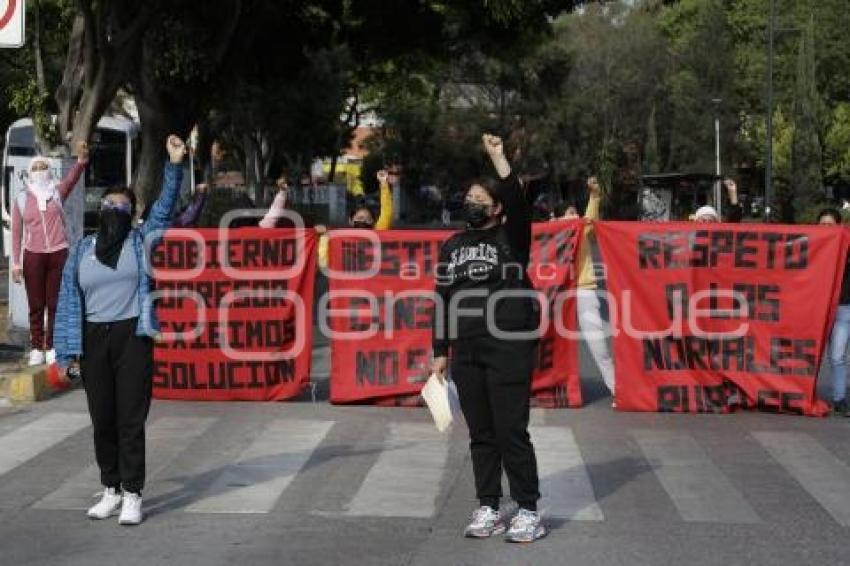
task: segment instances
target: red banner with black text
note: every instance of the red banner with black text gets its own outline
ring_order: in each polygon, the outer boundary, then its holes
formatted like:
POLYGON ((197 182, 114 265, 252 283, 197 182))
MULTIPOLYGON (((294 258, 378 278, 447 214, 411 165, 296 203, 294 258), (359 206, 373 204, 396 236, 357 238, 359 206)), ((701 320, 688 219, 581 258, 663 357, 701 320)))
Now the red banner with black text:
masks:
POLYGON ((163 336, 155 347, 154 396, 161 399, 271 401, 290 399, 301 394, 309 384, 312 349, 312 314, 317 238, 312 230, 242 228, 234 230, 190 229, 168 230, 164 240, 151 251, 157 312, 163 336))
MULTIPOLYGON (((331 401, 335 403, 367 402, 382 405, 412 405, 420 403, 419 392, 430 368, 435 279, 434 273, 442 243, 452 234, 447 231, 398 231, 370 232, 342 230, 332 232, 329 244, 329 299, 319 324, 326 324, 331 332, 331 401)), ((568 292, 559 298, 559 292, 575 288, 577 259, 582 227, 581 222, 553 222, 534 225, 529 275, 535 286, 559 312, 550 314, 567 330, 576 332, 576 298, 568 292)), ((533 379, 533 403, 548 407, 577 407, 582 405, 576 341, 557 331, 558 325, 550 324, 540 340, 533 379)))
POLYGON ((828 407, 815 396, 817 375, 840 291, 848 244, 846 232, 839 227, 731 224, 599 222, 596 231, 607 273, 616 377, 616 402, 618 410, 676 412, 729 412, 739 408, 792 414, 823 415, 828 407))

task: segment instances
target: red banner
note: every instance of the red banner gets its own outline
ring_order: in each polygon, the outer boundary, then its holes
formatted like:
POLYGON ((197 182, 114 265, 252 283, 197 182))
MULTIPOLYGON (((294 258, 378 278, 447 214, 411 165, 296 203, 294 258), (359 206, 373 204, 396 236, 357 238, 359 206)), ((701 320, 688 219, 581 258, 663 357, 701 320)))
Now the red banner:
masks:
POLYGON ((155 348, 154 396, 161 399, 271 401, 297 397, 309 383, 312 348, 312 309, 316 254, 316 236, 312 230, 242 228, 233 230, 171 230, 151 254, 156 293, 155 298, 164 339, 155 348))
MULTIPOLYGON (((325 314, 320 314, 320 325, 327 324, 331 333, 331 402, 336 403, 367 402, 388 405, 419 404, 419 392, 429 372, 431 352, 434 273, 441 245, 452 233, 445 231, 397 231, 369 232, 345 230, 332 232, 329 248, 329 280, 330 296, 325 314)), ((534 225, 531 262, 529 274, 536 287, 557 307, 564 327, 573 330, 576 326, 576 303, 574 297, 558 300, 559 291, 574 288, 581 227, 580 222, 559 222, 534 225)), ((582 403, 578 371, 577 342, 557 335, 553 326, 541 339, 533 385, 536 404, 555 407, 580 407, 582 403)))
POLYGON ((676 412, 728 412, 737 408, 807 415, 823 415, 828 407, 816 398, 816 380, 840 289, 848 243, 844 230, 836 227, 726 224, 600 222, 596 232, 607 270, 614 339, 617 408, 621 410, 676 412))

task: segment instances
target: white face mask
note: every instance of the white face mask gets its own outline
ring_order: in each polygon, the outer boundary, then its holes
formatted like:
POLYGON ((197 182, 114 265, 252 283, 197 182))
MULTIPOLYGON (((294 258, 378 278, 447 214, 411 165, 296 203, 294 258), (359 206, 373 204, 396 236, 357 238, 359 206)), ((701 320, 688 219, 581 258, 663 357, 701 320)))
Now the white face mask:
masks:
POLYGON ((44 187, 48 185, 50 181, 50 174, 49 170, 30 171, 29 178, 30 184, 40 187, 44 187))
POLYGON ((43 212, 47 210, 47 202, 50 198, 51 194, 50 185, 52 178, 49 169, 44 170, 30 170, 28 176, 28 187, 35 196, 38 204, 38 209, 43 212))

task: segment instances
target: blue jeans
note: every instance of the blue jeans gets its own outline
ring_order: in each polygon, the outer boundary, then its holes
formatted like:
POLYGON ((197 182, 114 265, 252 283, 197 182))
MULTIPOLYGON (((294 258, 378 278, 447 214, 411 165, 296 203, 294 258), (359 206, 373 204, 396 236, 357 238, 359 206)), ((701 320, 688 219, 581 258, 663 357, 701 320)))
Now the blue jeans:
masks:
POLYGON ((846 351, 850 337, 850 305, 839 305, 833 327, 829 350, 829 357, 832 370, 831 375, 832 379, 833 401, 839 401, 845 399, 847 383, 847 364, 846 351))

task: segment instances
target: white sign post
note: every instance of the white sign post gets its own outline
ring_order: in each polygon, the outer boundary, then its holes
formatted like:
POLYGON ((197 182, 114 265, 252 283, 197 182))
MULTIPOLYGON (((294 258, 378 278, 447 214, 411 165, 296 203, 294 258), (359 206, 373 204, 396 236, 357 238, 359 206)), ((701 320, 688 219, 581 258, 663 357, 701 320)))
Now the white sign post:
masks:
POLYGON ((25 26, 25 0, 0 0, 0 48, 18 48, 24 46, 25 36, 24 32, 25 26))

